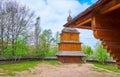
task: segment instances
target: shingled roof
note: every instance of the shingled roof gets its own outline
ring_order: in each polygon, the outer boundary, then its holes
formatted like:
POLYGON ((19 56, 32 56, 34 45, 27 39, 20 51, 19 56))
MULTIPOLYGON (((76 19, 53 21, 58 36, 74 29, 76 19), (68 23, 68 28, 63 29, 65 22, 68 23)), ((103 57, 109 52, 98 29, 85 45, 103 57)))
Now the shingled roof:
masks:
MULTIPOLYGON (((104 6, 105 7, 110 1, 114 3, 111 3, 114 5, 116 1, 118 2, 119 0, 98 0, 97 2, 88 8, 77 16, 70 21, 65 24, 64 27, 78 28, 89 29, 91 29, 91 18, 96 10, 98 10, 104 6), (79 22, 79 26, 77 26, 78 24, 79 22)), ((107 11, 103 9, 103 11, 101 12, 107 11)))
POLYGON ((56 53, 56 56, 86 56, 83 52, 79 51, 60 51, 56 53))
POLYGON ((73 28, 70 28, 66 27, 61 31, 64 32, 77 32, 78 33, 77 29, 73 28))

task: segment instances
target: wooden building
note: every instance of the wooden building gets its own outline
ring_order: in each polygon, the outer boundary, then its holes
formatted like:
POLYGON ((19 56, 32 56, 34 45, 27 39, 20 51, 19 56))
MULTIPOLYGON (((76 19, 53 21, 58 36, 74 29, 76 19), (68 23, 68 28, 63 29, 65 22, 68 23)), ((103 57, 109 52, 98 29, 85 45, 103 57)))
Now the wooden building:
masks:
POLYGON ((64 27, 78 28, 89 29, 93 30, 94 32, 95 39, 96 38, 101 40, 103 45, 108 51, 116 62, 118 66, 119 69, 120 67, 120 0, 98 0, 98 2, 87 9, 76 17, 69 22, 64 25, 64 27))
MULTIPOLYGON (((79 33, 76 29, 72 28, 65 27, 62 31, 62 33, 60 35, 60 41, 58 49, 59 50, 56 54, 56 56, 57 56, 59 61, 65 63, 72 63, 81 62, 82 61, 82 57, 86 55, 81 51, 81 43, 79 41, 79 33)), ((71 19, 71 16, 69 14, 68 21, 68 23, 71 19)))

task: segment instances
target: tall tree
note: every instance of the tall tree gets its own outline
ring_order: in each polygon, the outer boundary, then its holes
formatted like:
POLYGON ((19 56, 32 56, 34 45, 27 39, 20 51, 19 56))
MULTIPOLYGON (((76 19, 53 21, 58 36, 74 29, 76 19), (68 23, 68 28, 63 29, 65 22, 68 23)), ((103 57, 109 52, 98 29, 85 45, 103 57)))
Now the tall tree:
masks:
POLYGON ((38 17, 37 19, 36 17, 35 30, 35 41, 36 51, 40 50, 39 49, 40 43, 40 37, 39 39, 41 30, 40 27, 40 17, 38 17))
MULTIPOLYGON (((12 56, 15 56, 15 42, 17 37, 19 37, 20 33, 30 24, 33 18, 34 13, 29 10, 29 9, 24 6, 19 5, 17 2, 13 1, 6 1, 2 2, 2 5, 0 5, 0 17, 1 15, 0 19, 0 23, 1 35, 1 42, 3 45, 4 46, 4 42, 7 42, 7 46, 11 41, 12 51, 12 56)), ((3 48, 2 51, 3 52, 4 52, 4 48, 6 47, 0 47, 3 48)))
POLYGON ((52 36, 52 32, 49 28, 49 30, 44 30, 42 34, 40 36, 41 46, 40 44, 41 49, 45 52, 48 52, 50 48, 51 44, 51 43, 53 40, 52 36))
POLYGON ((110 55, 108 54, 106 48, 105 50, 101 43, 98 43, 95 50, 95 54, 94 54, 96 59, 99 60, 97 61, 103 64, 104 64, 104 61, 110 58, 110 55))
POLYGON ((5 21, 7 21, 6 16, 7 16, 4 8, 5 8, 3 1, 0 1, 0 44, 1 42, 0 46, 1 44, 0 49, 1 55, 3 58, 4 54, 4 47, 5 49, 4 45, 5 41, 4 43, 5 31, 6 26, 5 26, 7 22, 5 21))
POLYGON ((60 37, 59 39, 60 35, 59 31, 57 31, 55 35, 55 45, 58 46, 59 41, 60 43, 60 37))

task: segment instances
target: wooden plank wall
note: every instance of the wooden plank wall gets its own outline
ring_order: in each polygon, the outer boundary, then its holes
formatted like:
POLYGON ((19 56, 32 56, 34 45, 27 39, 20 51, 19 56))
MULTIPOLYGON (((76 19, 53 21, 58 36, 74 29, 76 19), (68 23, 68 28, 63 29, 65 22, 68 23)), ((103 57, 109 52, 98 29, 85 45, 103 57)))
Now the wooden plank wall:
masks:
POLYGON ((79 41, 79 33, 72 33, 68 32, 70 33, 66 32, 63 32, 61 35, 60 39, 61 43, 63 41, 79 41))
POLYGON ((82 62, 82 57, 78 56, 58 56, 58 60, 64 63, 77 63, 82 62))
POLYGON ((60 43, 59 46, 59 51, 81 51, 81 44, 79 43, 60 43))

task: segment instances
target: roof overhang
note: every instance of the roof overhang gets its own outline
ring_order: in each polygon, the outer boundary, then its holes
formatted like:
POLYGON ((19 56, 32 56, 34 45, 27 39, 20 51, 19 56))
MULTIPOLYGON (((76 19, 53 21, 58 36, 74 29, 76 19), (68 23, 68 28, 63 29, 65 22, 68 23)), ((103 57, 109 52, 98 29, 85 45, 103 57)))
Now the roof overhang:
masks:
POLYGON ((91 24, 92 20, 92 16, 94 15, 96 11, 100 13, 101 14, 105 14, 120 8, 120 0, 98 0, 100 1, 96 2, 97 3, 93 5, 87 9, 83 12, 81 13, 76 17, 64 25, 64 27, 79 28, 88 29, 92 29, 91 24))

